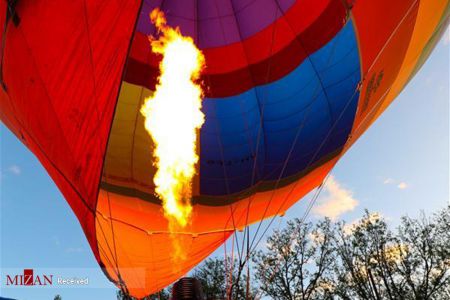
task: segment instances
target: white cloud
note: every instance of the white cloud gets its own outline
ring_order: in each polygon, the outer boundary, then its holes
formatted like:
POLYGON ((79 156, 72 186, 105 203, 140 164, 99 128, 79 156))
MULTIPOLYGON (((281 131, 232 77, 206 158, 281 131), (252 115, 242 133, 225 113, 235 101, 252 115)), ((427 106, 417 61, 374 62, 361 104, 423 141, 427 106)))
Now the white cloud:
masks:
POLYGON ((408 184, 404 182, 401 182, 396 186, 400 189, 406 189, 408 186, 408 184))
POLYGON ((383 184, 388 185, 396 185, 397 187, 398 188, 402 190, 408 188, 409 186, 409 184, 407 182, 401 181, 391 178, 388 177, 383 180, 383 184))
POLYGON ((353 197, 353 193, 350 189, 343 188, 333 176, 330 176, 325 184, 324 189, 327 194, 319 199, 316 206, 313 208, 313 212, 317 215, 324 217, 328 217, 335 220, 340 216, 346 212, 354 210, 357 205, 358 205, 358 201, 353 197))
POLYGON ((21 168, 19 166, 15 165, 11 165, 8 169, 9 172, 15 175, 20 175, 21 173, 21 168))
POLYGON ((390 178, 386 178, 385 180, 384 178, 383 184, 391 184, 395 182, 394 179, 390 178))

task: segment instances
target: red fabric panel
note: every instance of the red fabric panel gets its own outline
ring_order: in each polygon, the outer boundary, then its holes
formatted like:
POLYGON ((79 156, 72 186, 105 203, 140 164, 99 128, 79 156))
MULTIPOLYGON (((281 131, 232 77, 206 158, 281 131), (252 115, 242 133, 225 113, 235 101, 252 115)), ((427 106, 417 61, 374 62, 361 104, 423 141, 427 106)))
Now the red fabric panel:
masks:
MULTIPOLYGON (((241 93, 255 86, 274 81, 286 75, 296 68, 307 56, 320 48, 333 38, 345 24, 346 10, 341 0, 331 0, 325 7, 323 1, 310 10, 314 12, 307 16, 317 16, 317 19, 307 20, 312 23, 304 22, 305 12, 300 9, 302 5, 298 4, 294 5, 282 18, 255 36, 242 42, 223 47, 207 49, 203 50, 206 61, 206 67, 202 80, 205 84, 205 93, 207 97, 226 97, 241 93), (320 14, 316 11, 320 8, 320 14)), ((125 77, 125 81, 145 87, 153 90, 159 73, 158 67, 161 57, 151 53, 147 37, 142 34, 137 33, 134 39, 131 55, 128 61, 125 77)))
MULTIPOLYGON (((401 24, 402 19, 406 17, 415 16, 420 1, 410 0, 395 1, 383 0, 377 1, 356 1, 352 12, 354 16, 360 40, 360 50, 363 61, 364 72, 373 63, 377 56, 388 41, 391 35, 396 33, 396 26, 401 26, 408 21, 404 20, 401 24), (408 15, 408 10, 412 10, 408 15)), ((408 22, 414 24, 414 18, 408 22)), ((398 56, 404 53, 399 53, 398 56)))
MULTIPOLYGON (((79 1, 18 1, 17 12, 22 22, 16 27, 10 21, 7 28, 3 70, 4 80, 7 86, 7 93, 0 93, 1 116, 7 126, 19 137, 24 137, 24 142, 40 160, 62 192, 76 214, 98 259, 98 254, 95 233, 94 213, 103 158, 125 60, 140 1, 117 0, 109 1, 79 1)), ((1 14, 3 16, 6 8, 2 0, 1 14)))

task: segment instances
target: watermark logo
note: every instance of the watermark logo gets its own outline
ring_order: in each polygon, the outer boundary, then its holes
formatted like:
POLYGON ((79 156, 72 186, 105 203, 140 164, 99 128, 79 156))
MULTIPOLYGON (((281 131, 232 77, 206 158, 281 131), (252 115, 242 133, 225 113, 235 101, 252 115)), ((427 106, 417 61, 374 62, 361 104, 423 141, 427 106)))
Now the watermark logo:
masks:
MULTIPOLYGON (((111 288, 111 284, 100 268, 53 268, 30 267, 26 268, 0 268, 0 290, 7 289, 49 289, 72 288, 111 288)), ((137 282, 133 285, 128 286, 131 288, 144 288, 143 283, 145 283, 146 270, 143 268, 124 268, 120 270, 120 274, 128 278, 134 275, 134 278, 143 278, 143 280, 137 282)))
POLYGON ((22 274, 11 275, 9 274, 6 275, 6 285, 9 286, 45 286, 53 284, 53 274, 34 274, 34 269, 24 269, 22 274))

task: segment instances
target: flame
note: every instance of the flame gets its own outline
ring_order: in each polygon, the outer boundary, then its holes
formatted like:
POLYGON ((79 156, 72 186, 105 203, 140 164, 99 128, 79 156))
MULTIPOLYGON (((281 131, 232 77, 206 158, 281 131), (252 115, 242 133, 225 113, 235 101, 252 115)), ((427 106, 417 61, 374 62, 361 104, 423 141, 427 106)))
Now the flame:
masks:
POLYGON ((157 171, 153 179, 155 186, 155 192, 162 201, 165 216, 169 221, 169 226, 174 219, 179 226, 184 227, 189 223, 192 210, 191 200, 192 194, 192 180, 195 174, 195 165, 199 160, 196 143, 198 131, 204 122, 204 115, 201 110, 203 92, 197 81, 204 66, 204 56, 194 43, 192 38, 183 36, 177 28, 172 28, 168 26, 163 12, 156 8, 150 14, 150 18, 160 33, 160 37, 156 39, 149 37, 153 52, 161 54, 163 58, 159 66, 160 70, 160 75, 154 94, 146 99, 140 111, 145 118, 145 128, 152 138, 155 145, 153 154, 157 171))

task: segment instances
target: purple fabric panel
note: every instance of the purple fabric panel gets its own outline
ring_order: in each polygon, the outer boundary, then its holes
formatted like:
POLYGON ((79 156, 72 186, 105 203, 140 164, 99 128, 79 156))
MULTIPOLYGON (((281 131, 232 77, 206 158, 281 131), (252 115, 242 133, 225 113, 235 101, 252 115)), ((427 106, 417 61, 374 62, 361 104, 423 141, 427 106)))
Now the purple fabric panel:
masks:
POLYGON ((154 34, 155 28, 151 23, 149 18, 149 14, 154 8, 159 7, 164 0, 144 0, 138 20, 137 26, 136 30, 144 34, 149 35, 154 34))
MULTIPOLYGON (((265 4, 262 3, 267 1, 253 0, 232 0, 236 12, 244 9, 250 6, 255 5, 261 9, 264 9, 263 5, 267 5, 267 3, 265 4)), ((285 11, 292 5, 297 1, 295 0, 270 0, 272 1, 268 1, 275 5, 279 5, 283 11, 285 11)), ((215 0, 218 2, 226 2, 231 0, 220 1, 222 0, 215 0)), ((297 0, 300 1, 315 1, 313 0, 297 0)), ((202 1, 209 1, 207 0, 199 0, 202 1)), ((213 2, 215 1, 210 1, 213 2)))
POLYGON ((198 44, 201 49, 205 48, 216 47, 226 45, 240 41, 239 31, 237 25, 231 1, 227 0, 212 0, 208 1, 200 0, 198 14, 199 18, 198 29, 199 37, 198 44))
POLYGON ((138 31, 146 35, 155 35, 155 28, 153 24, 151 24, 149 17, 150 12, 157 7, 159 7, 165 12, 168 24, 173 27, 179 27, 183 35, 192 36, 197 44, 196 28, 195 15, 196 11, 195 0, 184 0, 180 1, 172 0, 144 0, 138 21, 137 28, 138 31), (176 15, 172 13, 176 11, 176 15))
POLYGON ((198 45, 201 49, 224 46, 230 44, 241 41, 240 40, 239 30, 237 25, 235 16, 233 15, 231 16, 223 17, 219 19, 211 19, 203 21, 199 21, 198 26, 199 24, 198 32, 199 36, 198 45))
MULTIPOLYGON (((278 3, 283 12, 285 12, 297 1, 295 0, 277 0, 278 3)), ((301 0, 296 0, 299 1, 303 1, 301 0)))
POLYGON ((206 48, 218 47, 238 42, 242 39, 246 39, 267 27, 282 15, 280 9, 285 12, 296 0, 144 0, 137 27, 138 31, 148 35, 154 34, 154 27, 149 20, 149 14, 154 8, 159 7, 166 13, 168 24, 172 26, 179 26, 182 33, 193 37, 198 46, 203 49, 206 48))
POLYGON ((193 21, 197 19, 196 15, 197 13, 197 0, 165 0, 163 3, 163 9, 166 13, 171 15, 181 17, 179 18, 189 19, 193 21))
POLYGON ((233 4, 235 14, 238 24, 242 40, 245 39, 260 31, 261 29, 265 28, 276 21, 282 14, 279 10, 277 5, 274 0, 260 0, 252 2, 248 5, 244 6, 241 0, 230 0, 233 4))
POLYGON ((199 0, 199 19, 204 20, 214 18, 234 15, 234 12, 232 4, 230 0, 208 0, 210 1, 203 0, 199 0))

